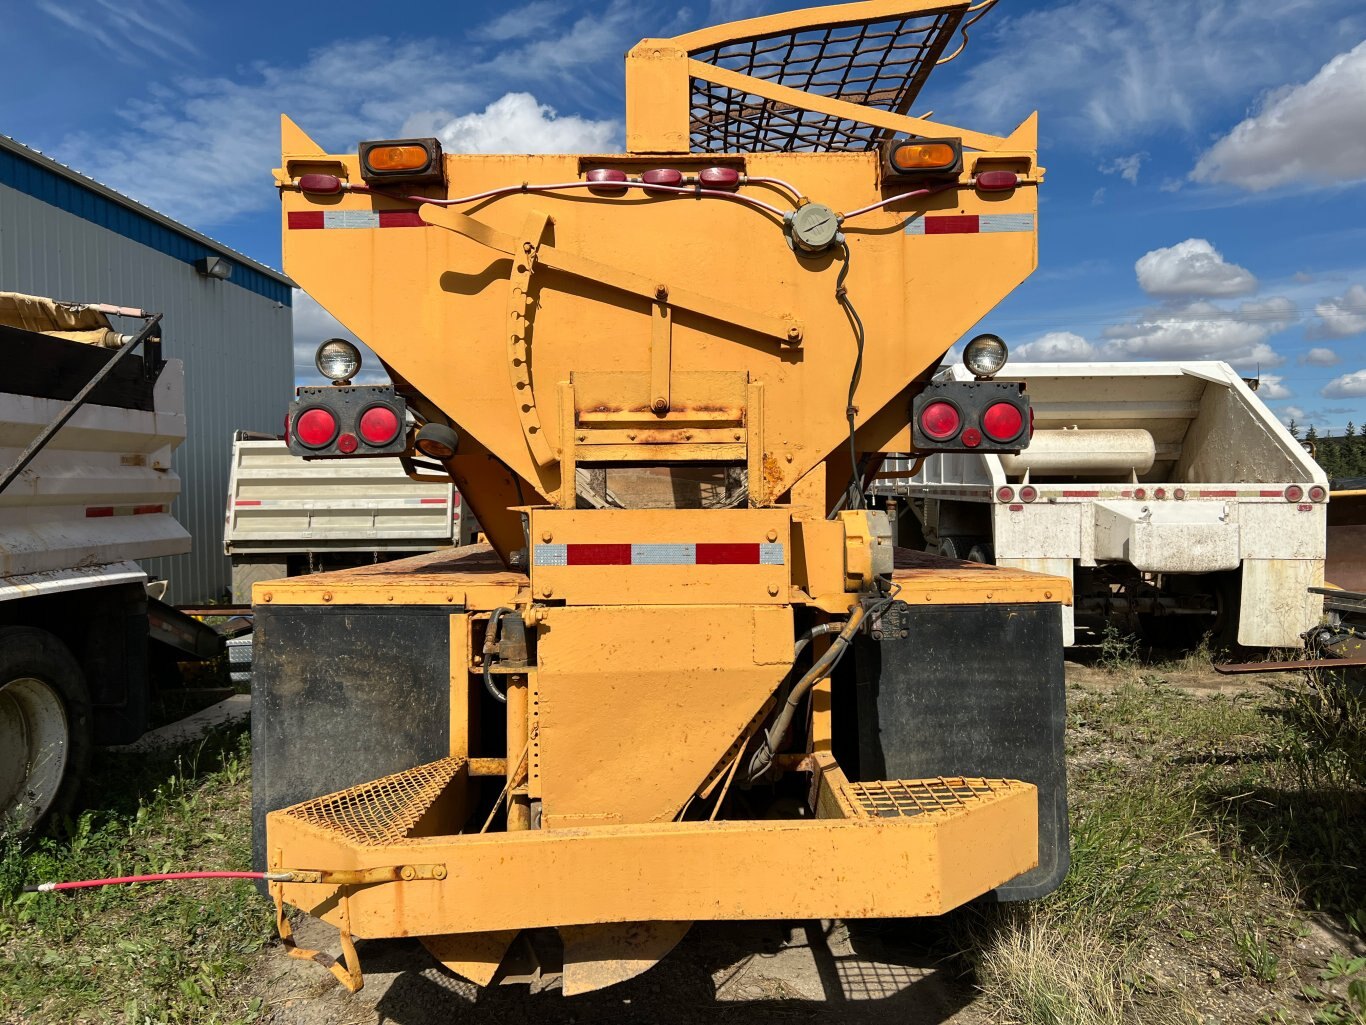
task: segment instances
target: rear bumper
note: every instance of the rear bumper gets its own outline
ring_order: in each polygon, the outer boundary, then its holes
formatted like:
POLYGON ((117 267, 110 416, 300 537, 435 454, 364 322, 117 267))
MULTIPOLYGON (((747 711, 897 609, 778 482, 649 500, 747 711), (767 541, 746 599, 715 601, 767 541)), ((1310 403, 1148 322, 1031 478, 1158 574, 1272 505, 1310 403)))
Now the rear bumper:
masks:
POLYGON ((941 914, 1037 866, 1038 793, 1033 785, 1008 780, 952 779, 850 783, 832 760, 814 764, 820 818, 808 820, 662 823, 453 835, 414 836, 459 809, 442 809, 442 802, 460 803, 468 770, 460 758, 435 763, 267 815, 267 846, 270 870, 320 870, 325 874, 392 868, 392 880, 347 886, 328 881, 272 883, 275 896, 360 937, 425 936, 610 922, 813 918, 913 917, 941 914))

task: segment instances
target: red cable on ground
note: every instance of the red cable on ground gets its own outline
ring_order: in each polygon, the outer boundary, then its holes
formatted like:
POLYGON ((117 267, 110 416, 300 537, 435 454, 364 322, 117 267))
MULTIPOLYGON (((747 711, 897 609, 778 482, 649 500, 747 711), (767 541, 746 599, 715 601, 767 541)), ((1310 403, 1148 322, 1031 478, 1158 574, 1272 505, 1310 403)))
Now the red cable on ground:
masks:
POLYGON ((197 871, 193 872, 163 873, 76 881, 50 882, 24 886, 24 892, 44 892, 137 883, 192 879, 246 879, 276 881, 292 879, 292 873, 241 871, 197 871))

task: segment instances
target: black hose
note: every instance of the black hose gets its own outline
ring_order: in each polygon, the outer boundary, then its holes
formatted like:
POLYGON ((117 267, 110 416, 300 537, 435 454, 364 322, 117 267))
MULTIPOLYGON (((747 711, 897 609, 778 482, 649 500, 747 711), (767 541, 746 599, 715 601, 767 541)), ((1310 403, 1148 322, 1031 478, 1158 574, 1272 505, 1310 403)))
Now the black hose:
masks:
MULTIPOLYGON (((856 357, 850 380, 846 410, 849 432, 849 449, 851 461, 851 477, 847 492, 847 504, 850 509, 861 509, 866 507, 858 461, 856 439, 856 423, 857 409, 854 404, 855 395, 861 376, 865 344, 865 331, 863 323, 847 293, 845 283, 850 267, 851 252, 847 242, 842 244, 843 259, 836 283, 835 297, 845 311, 855 332, 856 346, 856 357)), ((841 502, 830 515, 831 520, 845 503, 841 502)))
POLYGON ((491 666, 497 650, 496 643, 499 622, 504 614, 512 613, 516 610, 505 607, 499 607, 492 611, 486 630, 483 651, 483 682, 488 693, 500 703, 505 704, 507 700, 505 692, 499 690, 492 677, 491 666))

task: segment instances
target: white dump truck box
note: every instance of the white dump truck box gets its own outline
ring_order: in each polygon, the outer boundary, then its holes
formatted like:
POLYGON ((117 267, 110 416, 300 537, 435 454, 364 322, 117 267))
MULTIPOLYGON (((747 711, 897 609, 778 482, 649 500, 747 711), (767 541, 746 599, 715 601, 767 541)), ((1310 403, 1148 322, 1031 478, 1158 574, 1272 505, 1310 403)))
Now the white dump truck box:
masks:
MULTIPOLYGON (((946 517, 972 503, 978 510, 959 522, 976 521, 992 543, 997 564, 1067 575, 1075 568, 1124 563, 1148 575, 1188 575, 1243 570, 1238 642, 1255 646, 1292 646, 1319 618, 1318 600, 1305 590, 1322 582, 1327 484, 1324 473, 1233 368, 1220 362, 1009 364, 996 380, 1024 382, 1034 418, 1034 440, 1020 455, 950 454, 929 456, 913 475, 910 463, 894 456, 881 476, 879 490, 934 504, 946 517)), ((964 366, 942 372, 960 381, 973 379, 964 366)))
POLYGON ((237 440, 234 444, 224 547, 229 555, 266 555, 274 553, 367 551, 418 552, 451 545, 459 538, 460 495, 450 483, 427 483, 410 480, 397 458, 341 460, 305 460, 290 454, 284 440, 237 440))
MULTIPOLYGON (((115 567, 121 579, 138 570, 128 562, 189 552, 191 537, 170 513, 181 484, 171 465, 172 450, 186 437, 183 366, 179 360, 169 360, 153 387, 153 410, 85 404, 0 496, 0 599, 43 593, 47 590, 99 585, 103 580, 99 567, 115 567)), ((8 468, 66 404, 65 400, 8 392, 0 380, 0 469, 8 468)), ((56 345, 73 344, 56 338, 56 345)))

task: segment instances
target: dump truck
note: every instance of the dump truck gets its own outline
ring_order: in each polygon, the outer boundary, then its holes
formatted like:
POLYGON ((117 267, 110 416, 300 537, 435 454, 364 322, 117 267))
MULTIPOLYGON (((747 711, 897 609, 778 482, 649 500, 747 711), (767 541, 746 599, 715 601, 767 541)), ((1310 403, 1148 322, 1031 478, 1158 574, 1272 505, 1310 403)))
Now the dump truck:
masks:
POLYGON ((190 551, 191 538, 171 513, 181 485, 170 458, 187 433, 182 362, 160 358, 159 315, 106 303, 72 303, 12 293, 0 297, 0 532, 0 836, 26 833, 72 809, 92 745, 130 743, 148 729, 153 678, 160 663, 182 657, 210 658, 222 651, 214 632, 148 594, 153 583, 135 561, 190 551), (137 325, 132 334, 114 330, 111 315, 137 325))
POLYGON ((376 352, 393 385, 353 385, 360 358, 349 342, 327 340, 317 354, 327 383, 299 388, 288 413, 291 452, 336 462, 397 455, 417 478, 454 481, 490 543, 256 585, 252 736, 254 853, 293 954, 289 907, 336 926, 344 956, 332 971, 351 990, 363 984, 353 938, 416 937, 454 973, 486 985, 525 930, 555 929, 563 943, 563 992, 582 993, 632 977, 662 958, 696 920, 936 916, 973 899, 1032 899, 1057 887, 1068 865, 1061 618, 1071 587, 1064 577, 893 549, 886 515, 865 505, 861 478, 881 452, 1026 449, 1030 406, 1018 383, 994 380, 1005 355, 1002 339, 979 334, 964 348, 973 381, 931 380, 947 350, 1036 267, 1039 186, 1036 118, 999 137, 908 113, 932 68, 961 54, 962 32, 989 4, 873 0, 761 17, 638 44, 626 56, 626 151, 592 155, 448 153, 432 138, 360 140, 354 152, 328 153, 286 117, 276 178, 287 273, 376 352))
MULTIPOLYGON (((1019 454, 982 452, 930 455, 920 462, 903 456, 888 461, 870 490, 899 504, 908 542, 946 556, 1044 572, 1073 579, 1076 599, 1062 617, 1064 644, 1075 644, 1079 626, 1095 638, 1112 622, 1135 626, 1159 647, 1192 647, 1208 634, 1216 644, 1252 647, 1299 647, 1322 613, 1322 599, 1309 589, 1323 584, 1328 483, 1323 472, 1241 377, 1225 362, 1013 363, 995 379, 1020 382, 1030 398, 1035 430, 1028 450, 1019 454)), ((941 370, 949 380, 970 380, 963 367, 941 370)))
POLYGON ((304 459, 292 453, 284 439, 239 430, 234 434, 225 522, 224 549, 232 564, 232 602, 247 604, 255 581, 375 563, 473 540, 472 518, 462 516, 460 494, 450 482, 414 482, 397 457, 357 460, 346 464, 304 459))

